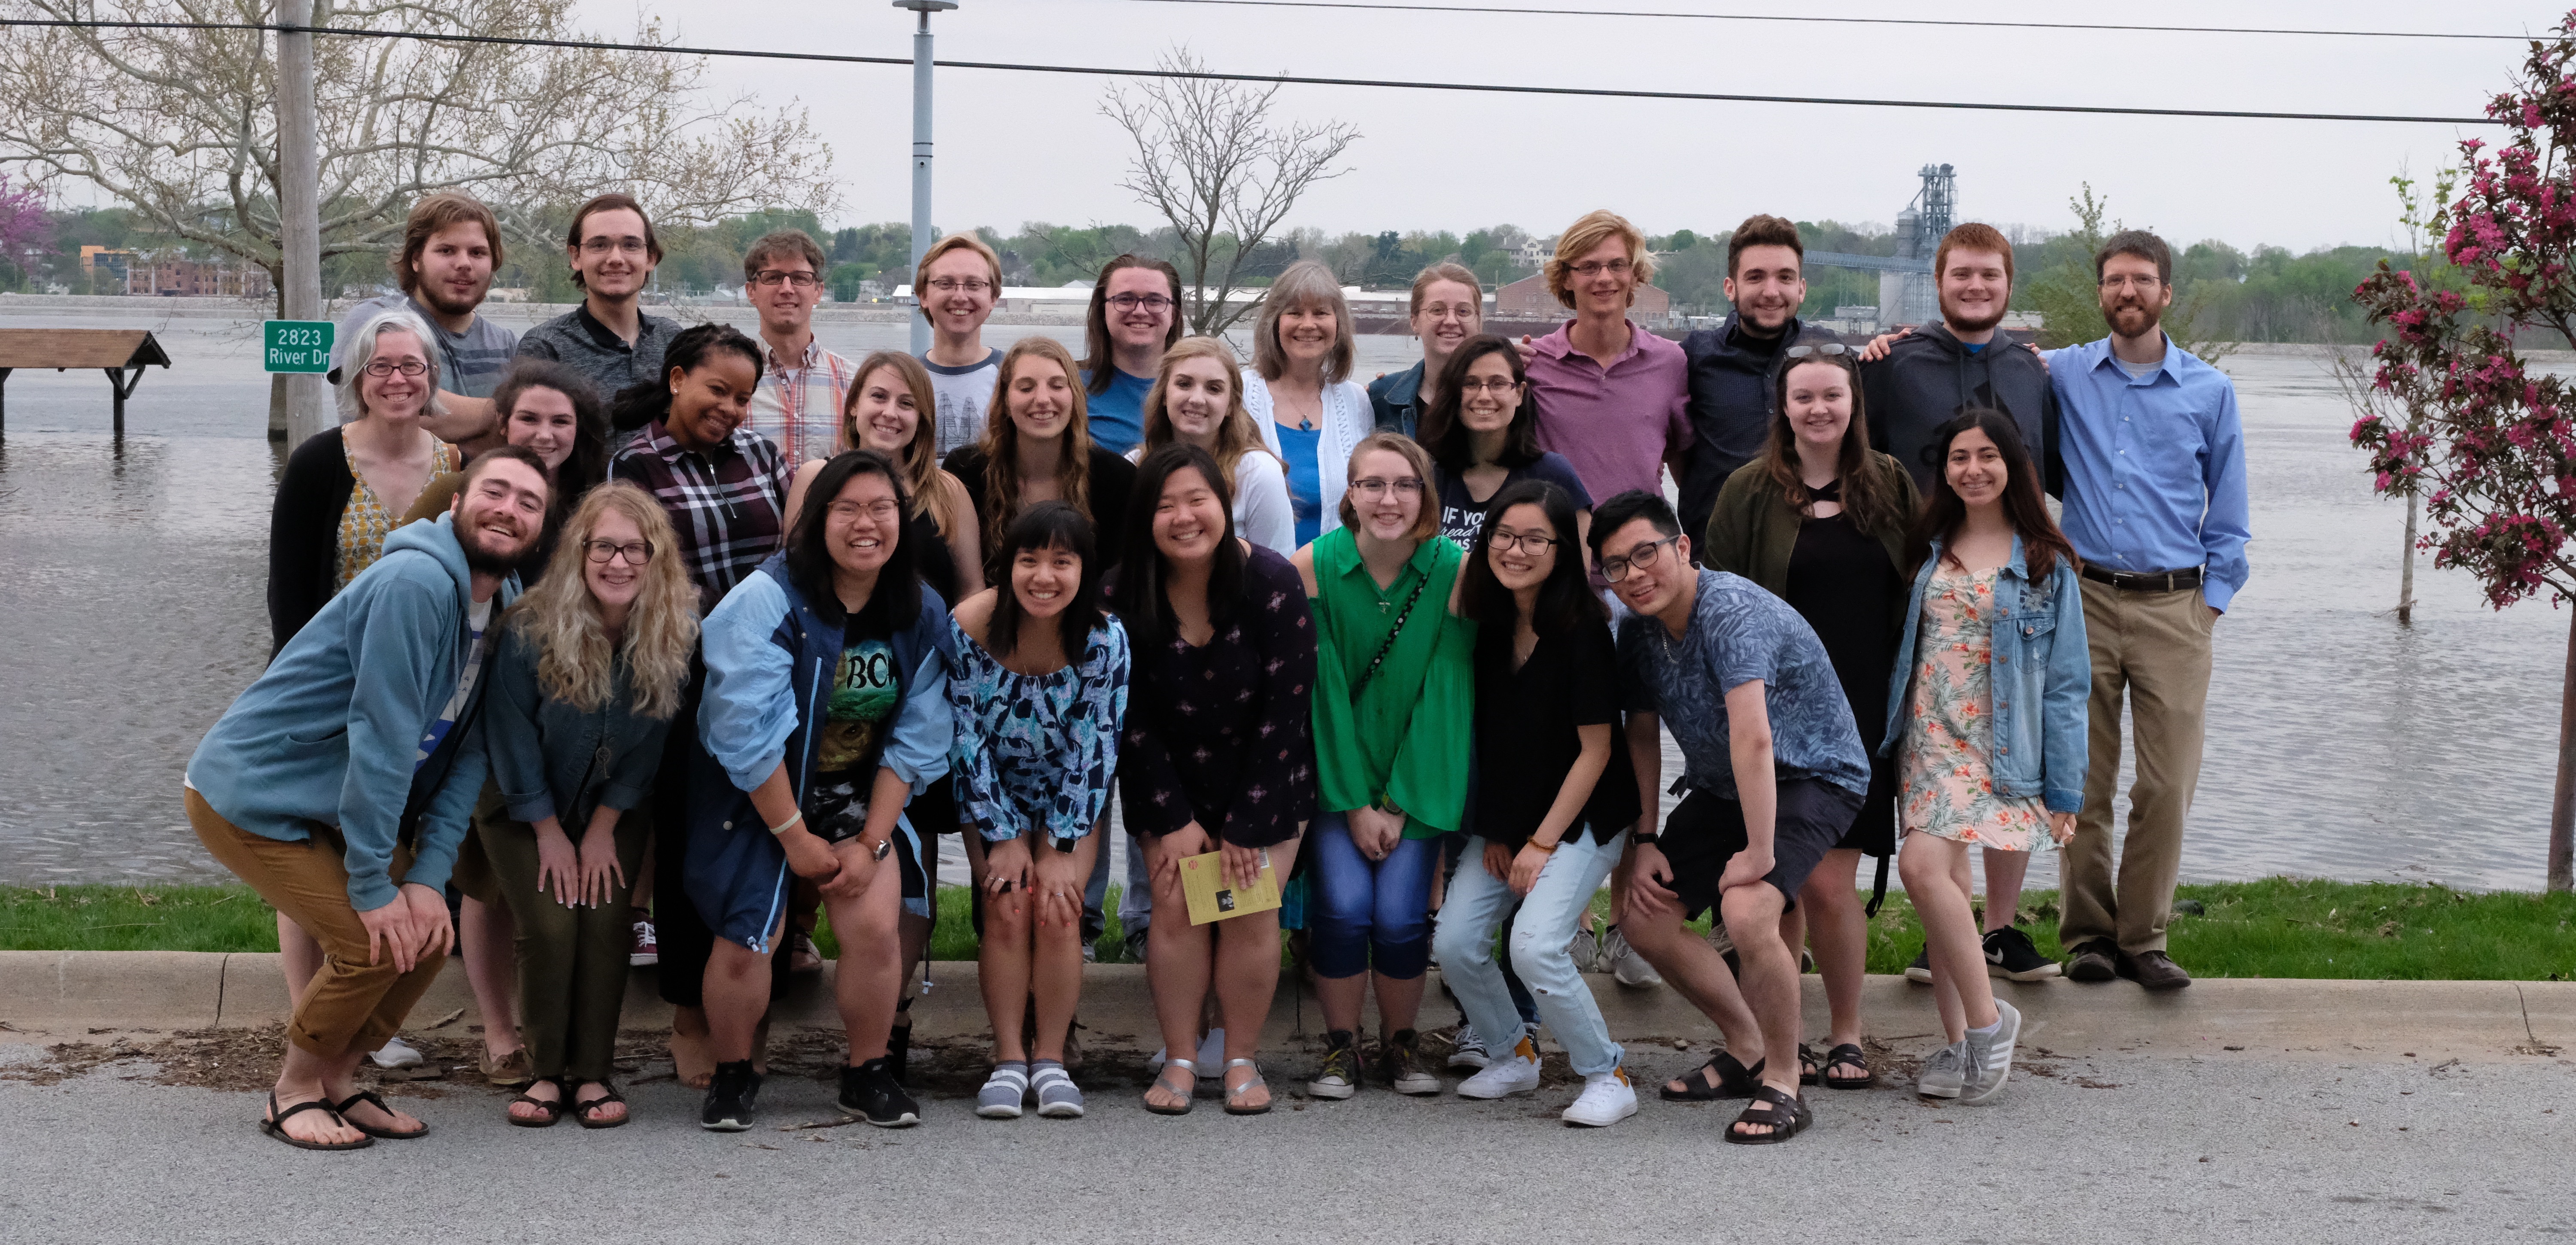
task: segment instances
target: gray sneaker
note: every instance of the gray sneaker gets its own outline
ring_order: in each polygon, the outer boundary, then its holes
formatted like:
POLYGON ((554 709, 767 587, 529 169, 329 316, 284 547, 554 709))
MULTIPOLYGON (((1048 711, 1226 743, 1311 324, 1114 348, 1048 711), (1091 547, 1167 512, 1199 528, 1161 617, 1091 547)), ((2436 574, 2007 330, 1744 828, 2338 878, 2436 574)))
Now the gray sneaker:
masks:
POLYGON ((1968 1046, 1964 1040, 1939 1049, 1924 1061, 1918 1080, 1918 1094, 1927 1097, 1956 1099, 1961 1095, 1964 1085, 1968 1046))
POLYGON ((1993 1037, 1981 1037, 1971 1030, 1964 1042, 1967 1048, 1966 1079, 1959 1100, 1962 1104, 1978 1104, 1999 1096, 2008 1080, 2021 1023, 2020 1013, 2009 1003, 1996 999, 2000 1022, 1993 1037))
POLYGON ((1629 944, 1615 924, 1606 930, 1600 940, 1601 956, 1608 960, 1614 978, 1619 985, 1640 988, 1660 986, 1664 981, 1651 964, 1629 944))

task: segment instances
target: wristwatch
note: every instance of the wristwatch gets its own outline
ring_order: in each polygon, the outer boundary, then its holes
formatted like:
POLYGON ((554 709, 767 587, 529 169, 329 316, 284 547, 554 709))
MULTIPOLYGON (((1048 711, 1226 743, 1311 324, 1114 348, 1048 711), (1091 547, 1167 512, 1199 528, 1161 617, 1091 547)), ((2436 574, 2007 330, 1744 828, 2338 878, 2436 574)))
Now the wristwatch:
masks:
POLYGON ((892 837, 890 836, 877 841, 869 850, 872 861, 881 862, 888 856, 892 847, 892 837))
POLYGON ((1069 854, 1073 853, 1076 849, 1080 840, 1079 836, 1054 837, 1050 841, 1055 850, 1060 853, 1069 854))

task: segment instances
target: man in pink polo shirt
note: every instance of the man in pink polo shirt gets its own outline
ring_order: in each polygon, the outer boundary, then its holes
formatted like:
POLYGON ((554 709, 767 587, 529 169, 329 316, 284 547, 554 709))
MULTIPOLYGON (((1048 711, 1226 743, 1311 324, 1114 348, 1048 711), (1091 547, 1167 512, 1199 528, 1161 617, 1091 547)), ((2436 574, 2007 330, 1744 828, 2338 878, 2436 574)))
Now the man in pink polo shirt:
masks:
POLYGON ((1687 361, 1679 344, 1646 331, 1626 317, 1637 290, 1654 272, 1644 235, 1627 220, 1607 210, 1595 210, 1566 229, 1544 270, 1550 289, 1575 318, 1533 345, 1527 376, 1537 407, 1537 437, 1540 447, 1568 458, 1591 496, 1607 498, 1632 488, 1662 494, 1661 468, 1679 462, 1694 438, 1687 414, 1687 361))

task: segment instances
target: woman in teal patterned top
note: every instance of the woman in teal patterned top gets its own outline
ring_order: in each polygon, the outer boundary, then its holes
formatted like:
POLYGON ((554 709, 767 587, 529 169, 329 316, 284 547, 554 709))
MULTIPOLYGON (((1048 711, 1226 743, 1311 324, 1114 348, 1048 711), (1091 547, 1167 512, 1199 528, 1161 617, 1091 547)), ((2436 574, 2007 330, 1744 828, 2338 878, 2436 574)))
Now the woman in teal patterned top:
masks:
POLYGON ((1456 586, 1463 553, 1438 535, 1438 512, 1426 495, 1432 465, 1419 444, 1396 434, 1379 432, 1360 441, 1351 457, 1338 527, 1295 555, 1319 632, 1313 717, 1320 809, 1308 842, 1312 883, 1311 950, 1328 1031, 1328 1051, 1309 1091, 1318 1098, 1349 1098, 1364 1073, 1355 1038, 1371 968, 1384 1029, 1380 1074, 1398 1093, 1439 1093, 1441 1084, 1414 1053, 1414 1029, 1430 953, 1429 889, 1440 859, 1437 836, 1461 828, 1472 725, 1474 624, 1456 615, 1456 586))

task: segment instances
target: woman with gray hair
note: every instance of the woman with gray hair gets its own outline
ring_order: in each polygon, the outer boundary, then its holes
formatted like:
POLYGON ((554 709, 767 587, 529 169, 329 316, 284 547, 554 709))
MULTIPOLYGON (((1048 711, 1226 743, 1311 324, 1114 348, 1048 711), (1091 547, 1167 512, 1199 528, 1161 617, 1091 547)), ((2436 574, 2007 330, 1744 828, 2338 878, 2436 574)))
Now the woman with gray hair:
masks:
POLYGON ((1243 374, 1243 400, 1261 428, 1265 446, 1285 463, 1298 548, 1341 526, 1338 514, 1351 453, 1373 430, 1373 410, 1366 389, 1349 379, 1356 353, 1350 314, 1337 277, 1319 261, 1301 261, 1287 268, 1270 288, 1262 304, 1254 332, 1254 365, 1243 374))

